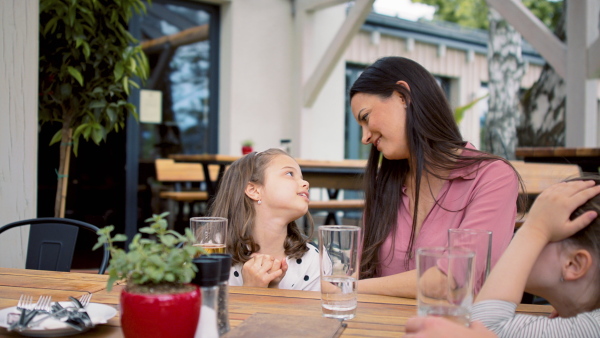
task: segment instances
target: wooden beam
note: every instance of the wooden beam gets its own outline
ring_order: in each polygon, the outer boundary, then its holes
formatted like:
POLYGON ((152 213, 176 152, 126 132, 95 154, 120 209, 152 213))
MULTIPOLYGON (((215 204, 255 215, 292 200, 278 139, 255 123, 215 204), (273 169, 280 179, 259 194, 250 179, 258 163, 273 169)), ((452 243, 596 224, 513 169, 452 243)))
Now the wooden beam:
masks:
POLYGON ((163 50, 164 45, 168 43, 171 47, 175 49, 180 46, 206 40, 209 38, 209 24, 205 24, 199 26, 193 27, 171 35, 161 37, 151 40, 142 41, 141 46, 144 51, 149 54, 163 50))
POLYGON ((314 103, 319 93, 332 72, 337 63, 355 35, 363 24, 366 18, 371 11, 374 0, 356 0, 346 19, 336 34, 319 63, 310 76, 303 89, 303 102, 305 107, 311 107, 314 103))
POLYGON ((297 0, 301 10, 309 12, 323 9, 334 6, 340 4, 349 2, 349 0, 307 0, 301 1, 303 0, 297 0))
POLYGON ((592 41, 592 31, 598 27, 598 12, 592 13, 595 7, 592 2, 598 0, 574 0, 567 3, 566 30, 568 46, 567 59, 567 75, 565 79, 567 101, 566 99, 565 130, 566 147, 597 147, 597 116, 598 112, 597 85, 595 80, 588 80, 588 67, 587 50, 592 41))
POLYGON ((567 73, 567 46, 559 39, 536 17, 518 0, 486 0, 488 4, 501 14, 505 20, 513 26, 542 56, 554 69, 561 77, 565 78, 567 73))
POLYGON ((593 44, 588 48, 587 56, 588 62, 587 68, 588 72, 588 79, 600 78, 600 38, 597 38, 593 44))

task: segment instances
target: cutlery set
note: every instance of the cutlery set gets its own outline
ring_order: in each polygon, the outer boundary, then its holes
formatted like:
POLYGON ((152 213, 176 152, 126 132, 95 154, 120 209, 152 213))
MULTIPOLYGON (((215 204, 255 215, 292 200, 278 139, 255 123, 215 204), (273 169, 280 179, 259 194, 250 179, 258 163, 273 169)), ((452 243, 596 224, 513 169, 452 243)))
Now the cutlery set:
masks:
POLYGON ((26 329, 34 328, 46 320, 52 318, 61 322, 71 327, 76 330, 80 331, 95 326, 85 308, 89 303, 93 294, 86 294, 77 299, 73 297, 69 297, 70 302, 66 305, 58 302, 51 303, 51 296, 40 296, 37 302, 33 303, 33 297, 29 295, 21 295, 18 302, 17 307, 18 313, 9 313, 7 319, 9 326, 8 331, 22 331, 26 329))

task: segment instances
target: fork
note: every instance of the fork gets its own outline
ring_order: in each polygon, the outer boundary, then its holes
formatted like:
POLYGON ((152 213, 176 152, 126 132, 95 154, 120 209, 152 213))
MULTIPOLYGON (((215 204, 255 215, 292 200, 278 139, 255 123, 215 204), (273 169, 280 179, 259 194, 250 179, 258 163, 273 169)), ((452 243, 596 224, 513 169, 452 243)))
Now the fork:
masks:
POLYGON ((36 310, 40 311, 47 312, 50 310, 51 302, 51 296, 40 296, 37 303, 34 305, 33 309, 36 310))
POLYGON ((49 313, 48 312, 50 308, 51 300, 51 296, 41 296, 35 304, 33 302, 33 297, 28 295, 21 295, 18 302, 17 307, 21 312, 18 320, 10 325, 9 331, 16 329, 19 331, 21 331, 29 326, 30 322, 36 317, 38 313, 43 312, 49 313))
POLYGON ((93 295, 92 293, 87 293, 89 294, 85 294, 80 297, 79 301, 81 304, 82 308, 85 308, 90 302, 93 295))
POLYGON ((33 305, 33 297, 29 295, 21 294, 17 306, 17 310, 19 310, 28 309, 26 310, 32 309, 33 305))

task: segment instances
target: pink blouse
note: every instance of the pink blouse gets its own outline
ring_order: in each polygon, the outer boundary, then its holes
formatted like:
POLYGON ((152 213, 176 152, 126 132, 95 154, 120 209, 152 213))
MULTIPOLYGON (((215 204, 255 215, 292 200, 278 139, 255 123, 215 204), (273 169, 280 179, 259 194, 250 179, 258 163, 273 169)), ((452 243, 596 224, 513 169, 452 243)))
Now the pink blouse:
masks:
MULTIPOLYGON (((472 167, 453 170, 449 180, 445 182, 437 198, 442 207, 435 205, 424 220, 413 245, 414 252, 420 247, 447 246, 448 229, 483 229, 492 231, 492 244, 491 267, 493 267, 512 239, 517 209, 518 181, 516 174, 512 168, 504 162, 498 161, 485 161, 477 165, 479 170, 472 167)), ((405 263, 406 253, 410 239, 412 220, 409 211, 409 198, 404 187, 402 193, 401 205, 398 215, 398 223, 394 237, 391 233, 380 248, 381 277, 416 269, 416 257, 414 253, 406 270, 405 263)), ((478 291, 483 283, 485 271, 485 260, 476 260, 475 290, 478 291)))

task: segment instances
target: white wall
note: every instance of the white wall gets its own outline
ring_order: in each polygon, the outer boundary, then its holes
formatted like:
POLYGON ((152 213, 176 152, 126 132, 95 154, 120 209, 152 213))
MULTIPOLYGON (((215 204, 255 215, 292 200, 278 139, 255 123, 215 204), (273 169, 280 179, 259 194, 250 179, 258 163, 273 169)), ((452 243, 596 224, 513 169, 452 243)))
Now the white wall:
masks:
MULTIPOLYGON (((299 150, 294 155, 301 158, 331 160, 344 159, 345 107, 345 61, 343 57, 338 63, 311 108, 302 107, 301 111, 300 124, 301 128, 299 133, 300 145, 299 150)), ((318 11, 311 15, 305 24, 310 26, 307 30, 311 32, 305 39, 306 56, 304 74, 304 84, 318 64, 338 30, 346 19, 346 3, 318 11)))
POLYGON ((228 4, 222 6, 222 15, 220 85, 220 108, 219 153, 224 154, 241 155, 241 142, 246 139, 252 139, 255 143, 255 150, 261 150, 271 147, 278 147, 280 139, 288 137, 289 129, 294 127, 290 125, 291 75, 292 71, 293 19, 290 1, 258 0, 246 1, 235 0, 228 4))
MULTIPOLYGON (((0 151, 2 151, 0 163, 0 226, 11 222, 36 216, 37 184, 37 162, 38 120, 37 116, 38 68, 38 48, 39 0, 0 0, 0 151)), ((24 268, 28 229, 14 229, 0 235, 0 267, 24 268)))
POLYGON ((292 1, 270 0, 233 0, 221 6, 222 15, 221 36, 219 152, 223 154, 240 155, 242 140, 251 139, 255 142, 255 150, 263 150, 270 147, 279 147, 281 139, 293 139, 292 155, 307 158, 343 159, 344 133, 344 61, 339 63, 313 107, 308 109, 299 109, 298 100, 301 96, 297 82, 297 62, 302 58, 305 68, 301 70, 305 80, 317 64, 345 17, 345 4, 308 14, 301 28, 311 34, 297 34, 296 16, 292 14, 292 1), (298 50, 298 37, 303 38, 301 55, 294 55, 298 50))

